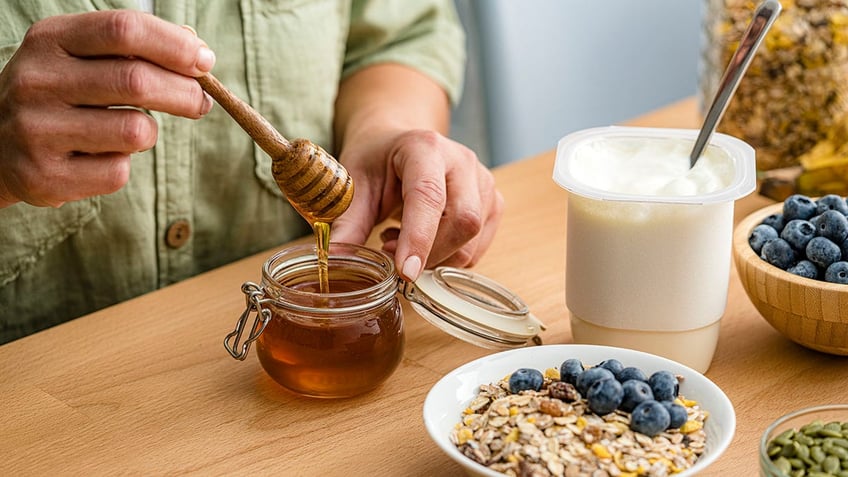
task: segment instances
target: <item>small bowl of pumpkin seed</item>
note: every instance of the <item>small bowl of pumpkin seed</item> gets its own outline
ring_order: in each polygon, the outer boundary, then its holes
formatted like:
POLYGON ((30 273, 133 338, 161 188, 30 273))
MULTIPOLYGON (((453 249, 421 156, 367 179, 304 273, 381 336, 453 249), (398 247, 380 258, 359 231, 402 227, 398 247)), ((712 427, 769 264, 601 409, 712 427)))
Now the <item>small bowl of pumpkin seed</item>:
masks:
POLYGON ((809 407, 788 413, 773 422, 762 435, 759 446, 759 455, 761 475, 767 477, 823 477, 827 476, 848 477, 848 404, 833 404, 809 407))

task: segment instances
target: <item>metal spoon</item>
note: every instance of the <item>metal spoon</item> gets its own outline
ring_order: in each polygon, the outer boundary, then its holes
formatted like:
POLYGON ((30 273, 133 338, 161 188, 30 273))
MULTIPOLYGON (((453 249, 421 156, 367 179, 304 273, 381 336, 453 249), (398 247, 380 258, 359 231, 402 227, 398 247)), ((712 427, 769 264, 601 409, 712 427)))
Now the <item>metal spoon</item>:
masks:
POLYGON ((722 77, 718 89, 701 128, 690 155, 690 167, 694 167, 704 150, 723 115, 731 98, 735 92, 739 83, 751 62, 755 53, 766 34, 778 16, 782 8, 779 0, 764 0, 756 9, 753 18, 741 39, 739 45, 722 77))

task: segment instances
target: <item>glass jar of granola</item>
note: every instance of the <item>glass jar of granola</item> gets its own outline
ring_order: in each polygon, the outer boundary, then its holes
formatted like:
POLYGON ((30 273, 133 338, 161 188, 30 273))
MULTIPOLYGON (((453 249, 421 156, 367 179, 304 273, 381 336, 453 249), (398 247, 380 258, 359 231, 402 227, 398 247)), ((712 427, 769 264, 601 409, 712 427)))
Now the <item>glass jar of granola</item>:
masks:
MULTIPOLYGON (((781 0, 783 10, 760 47, 718 127, 719 131, 741 138, 755 147, 762 185, 760 192, 778 199, 796 191, 816 196, 831 193, 848 194, 848 0, 781 0)), ((716 90, 719 81, 753 15, 757 2, 753 0, 705 0, 704 19, 704 36, 699 92, 702 108, 708 105, 716 90)))

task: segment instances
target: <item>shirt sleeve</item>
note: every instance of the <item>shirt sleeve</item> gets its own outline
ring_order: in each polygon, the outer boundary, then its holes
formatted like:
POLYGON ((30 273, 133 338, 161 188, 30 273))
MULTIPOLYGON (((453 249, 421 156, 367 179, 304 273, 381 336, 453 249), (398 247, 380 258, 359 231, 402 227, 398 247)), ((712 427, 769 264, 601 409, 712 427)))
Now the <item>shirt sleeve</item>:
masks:
POLYGON ((465 35, 452 0, 353 0, 350 27, 343 71, 343 78, 369 65, 379 63, 397 63, 411 67, 428 76, 444 88, 453 104, 457 104, 461 94, 465 70, 465 35))

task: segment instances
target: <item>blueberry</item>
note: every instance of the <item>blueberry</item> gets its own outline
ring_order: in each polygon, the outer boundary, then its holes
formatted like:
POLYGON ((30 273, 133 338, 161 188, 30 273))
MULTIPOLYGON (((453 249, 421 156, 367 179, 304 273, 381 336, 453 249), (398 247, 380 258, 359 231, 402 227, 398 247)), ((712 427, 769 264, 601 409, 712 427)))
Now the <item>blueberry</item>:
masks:
POLYGON ((783 206, 783 210, 784 220, 788 222, 794 219, 808 220, 816 214, 817 209, 817 205, 812 199, 805 195, 799 194, 794 194, 785 199, 783 206))
POLYGON ((520 368, 511 374, 508 381, 510 392, 516 394, 525 390, 532 390, 536 391, 540 390, 543 384, 544 380, 542 373, 536 369, 528 368, 520 368))
POLYGON ((841 243, 840 248, 842 256, 843 257, 848 258, 848 239, 847 239, 841 243))
POLYGON ((762 224, 771 226, 773 228, 779 233, 782 231, 785 226, 786 222, 782 213, 778 213, 767 216, 763 219, 762 224))
POLYGON ((749 244, 755 252, 755 253, 760 254, 762 247, 767 241, 775 239, 779 237, 778 233, 772 226, 764 224, 760 224, 753 229, 748 239, 749 244))
POLYGON ((623 396, 623 391, 622 386, 615 378, 607 378, 595 381, 588 390, 586 397, 589 409, 596 414, 601 415, 607 414, 614 411, 620 406, 623 396))
POLYGON ((848 220, 845 215, 835 210, 828 210, 810 220, 816 229, 818 235, 829 239, 837 244, 841 244, 848 236, 848 220))
POLYGON ((688 415, 685 407, 679 404, 669 401, 664 401, 660 403, 666 408, 670 416, 670 421, 668 429, 676 429, 681 427, 688 419, 688 415))
POLYGON ((609 359, 605 360, 598 364, 599 367, 605 368, 612 372, 614 376, 618 375, 624 367, 622 363, 618 360, 613 358, 614 359, 609 359))
POLYGON ((654 400, 649 400, 643 402, 636 406, 631 415, 630 429, 648 436, 652 437, 668 429, 671 419, 669 413, 663 405, 654 400))
POLYGON ((816 227, 810 221, 798 219, 795 219, 788 222, 779 236, 790 244, 796 251, 803 251, 810 240, 816 236, 816 227))
POLYGON ((560 367, 560 380, 576 386, 577 378, 584 370, 582 363, 579 359, 571 358, 563 362, 560 367))
POLYGON ((618 380, 623 383, 629 380, 637 380, 647 382, 648 378, 644 372, 640 369, 636 367, 625 367, 617 376, 618 380))
POLYGON ((622 384, 623 396, 619 409, 626 412, 630 412, 639 404, 644 401, 654 399, 653 393, 649 384, 643 380, 631 379, 626 381, 622 384))
POLYGON ((612 372, 605 368, 597 367, 593 367, 586 370, 578 376, 575 386, 582 397, 586 397, 588 390, 595 381, 606 378, 614 379, 614 376, 612 372))
POLYGON ((841 260, 842 256, 840 247, 825 237, 816 237, 809 242, 806 248, 806 253, 807 259, 814 263, 821 268, 826 269, 833 263, 841 260))
POLYGON ((848 204, 844 198, 836 194, 829 194, 819 198, 816 202, 817 206, 817 214, 821 214, 828 210, 836 210, 844 215, 848 215, 848 204))
POLYGON ((813 279, 818 279, 819 271, 816 265, 812 262, 808 260, 802 260, 787 269, 788 272, 802 277, 813 279))
POLYGON ((653 393, 654 397, 657 401, 671 401, 678 396, 679 388, 679 384, 675 375, 668 371, 661 371, 656 372, 651 375, 648 381, 653 393))
POLYGON ((779 238, 770 241, 764 244, 760 255, 762 259, 779 268, 785 270, 794 264, 796 260, 796 253, 790 244, 783 239, 779 238))
POLYGON ((837 261, 830 265, 825 272, 824 278, 827 282, 843 284, 848 284, 848 262, 844 261, 837 261))

